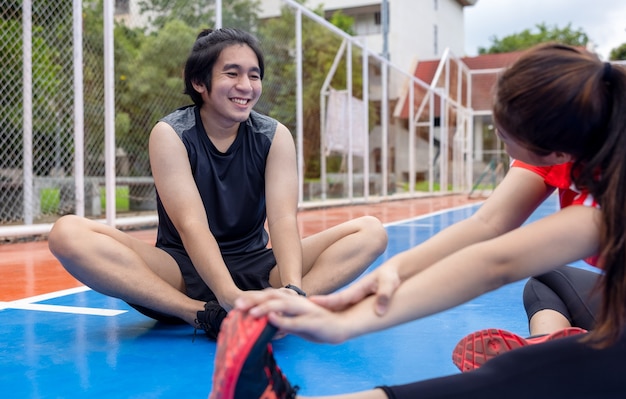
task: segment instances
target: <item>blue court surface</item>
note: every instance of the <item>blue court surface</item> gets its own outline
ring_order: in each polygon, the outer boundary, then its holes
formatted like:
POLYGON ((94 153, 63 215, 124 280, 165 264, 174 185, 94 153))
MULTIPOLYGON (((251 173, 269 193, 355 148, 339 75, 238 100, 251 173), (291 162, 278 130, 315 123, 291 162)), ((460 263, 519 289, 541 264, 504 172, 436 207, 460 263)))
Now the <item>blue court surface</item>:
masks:
MULTIPOLYGON (((157 323, 135 311, 122 301, 106 297, 85 288, 79 288, 14 302, 12 308, 0 311, 0 386, 3 397, 19 398, 206 398, 210 391, 216 345, 199 332, 194 340, 192 327, 186 326, 169 326, 157 323)), ((298 337, 288 336, 273 343, 278 363, 293 384, 300 385, 302 395, 336 394, 366 389, 383 384, 398 384, 459 372, 450 360, 454 345, 466 334, 479 329, 494 327, 506 329, 522 335, 527 335, 527 324, 522 302, 524 280, 484 295, 468 303, 440 314, 336 345, 310 343, 298 337)), ((370 269, 376 267, 392 255, 416 245, 442 229, 472 214, 480 206, 476 204, 387 225, 390 246, 370 269)), ((548 201, 532 216, 531 221, 553 212, 558 208, 555 196, 548 201)))

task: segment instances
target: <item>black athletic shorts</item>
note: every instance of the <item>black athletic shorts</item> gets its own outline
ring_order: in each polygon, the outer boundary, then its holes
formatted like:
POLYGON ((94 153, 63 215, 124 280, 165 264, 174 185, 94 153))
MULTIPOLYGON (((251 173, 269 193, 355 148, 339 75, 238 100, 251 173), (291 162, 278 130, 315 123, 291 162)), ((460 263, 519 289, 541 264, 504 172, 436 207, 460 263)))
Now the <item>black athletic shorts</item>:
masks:
MULTIPOLYGON (((269 287, 269 275, 276 262, 272 249, 264 248, 256 252, 234 255, 225 255, 223 258, 237 287, 244 291, 251 290, 260 290, 269 287)), ((215 295, 204 282, 193 265, 187 253, 181 250, 166 248, 161 248, 175 259, 180 269, 186 286, 186 295, 192 298, 206 302, 217 299, 215 295)), ((137 305, 128 303, 134 308, 143 314, 159 321, 172 324, 184 323, 181 319, 137 305)))

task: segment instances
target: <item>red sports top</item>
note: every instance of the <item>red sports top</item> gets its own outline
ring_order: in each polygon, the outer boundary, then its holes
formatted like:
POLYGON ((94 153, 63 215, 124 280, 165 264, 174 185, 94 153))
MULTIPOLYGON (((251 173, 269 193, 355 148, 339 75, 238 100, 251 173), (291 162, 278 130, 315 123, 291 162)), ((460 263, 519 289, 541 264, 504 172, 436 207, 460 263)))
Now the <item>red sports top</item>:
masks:
MULTIPOLYGON (((510 166, 524 168, 534 172, 543 178, 545 183, 558 189, 560 206, 562 208, 572 205, 578 205, 589 206, 599 208, 599 205, 588 191, 584 190, 578 190, 572 181, 570 172, 572 166, 572 162, 558 165, 546 166, 533 166, 517 160, 514 160, 510 166)), ((597 256, 593 256, 584 260, 591 265, 597 266, 598 262, 597 256)))

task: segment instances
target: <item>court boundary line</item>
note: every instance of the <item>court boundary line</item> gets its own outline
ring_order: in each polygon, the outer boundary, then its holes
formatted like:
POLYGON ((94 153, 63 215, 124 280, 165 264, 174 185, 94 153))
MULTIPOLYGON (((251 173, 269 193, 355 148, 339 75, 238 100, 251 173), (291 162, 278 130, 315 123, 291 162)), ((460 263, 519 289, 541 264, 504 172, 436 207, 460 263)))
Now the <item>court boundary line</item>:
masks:
POLYGON ((104 316, 108 317, 115 316, 128 312, 127 310, 96 308, 74 306, 54 305, 36 303, 43 301, 80 293, 92 290, 88 287, 82 286, 80 287, 72 288, 12 301, 4 302, 0 302, 0 310, 11 309, 52 312, 59 313, 80 314, 87 315, 104 316))
POLYGON ((440 215, 444 213, 457 211, 476 206, 482 205, 482 202, 477 202, 475 203, 467 204, 455 207, 443 209, 429 213, 396 221, 384 224, 385 227, 398 225, 399 224, 407 223, 431 217, 440 215))

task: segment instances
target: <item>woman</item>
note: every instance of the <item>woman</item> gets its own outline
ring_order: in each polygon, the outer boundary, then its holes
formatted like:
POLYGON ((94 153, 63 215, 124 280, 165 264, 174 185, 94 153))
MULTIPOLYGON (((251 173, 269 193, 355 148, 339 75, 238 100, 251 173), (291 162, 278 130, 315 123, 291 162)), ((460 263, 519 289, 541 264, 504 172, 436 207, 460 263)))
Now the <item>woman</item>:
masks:
POLYGON ((506 352, 471 372, 397 386, 387 386, 333 398, 562 398, 624 398, 626 391, 623 364, 626 357, 626 251, 625 230, 626 212, 626 103, 626 71, 602 61, 583 49, 549 43, 529 50, 499 77, 495 92, 494 117, 497 133, 514 161, 508 175, 473 216, 452 226, 420 245, 396 256, 343 292, 307 299, 290 298, 279 292, 248 292, 235 303, 238 310, 231 317, 218 345, 212 398, 242 398, 242 386, 251 387, 245 397, 285 397, 295 397, 295 391, 273 362, 269 340, 276 329, 315 341, 336 343, 443 311, 511 282, 546 273, 569 263, 597 256, 604 271, 599 287, 601 301, 593 330, 587 334, 563 338, 506 352), (563 209, 532 224, 521 225, 539 205, 558 188, 563 209), (239 324, 250 328, 244 333, 232 330, 239 324), (227 356, 232 362, 228 367, 220 363, 227 356))

